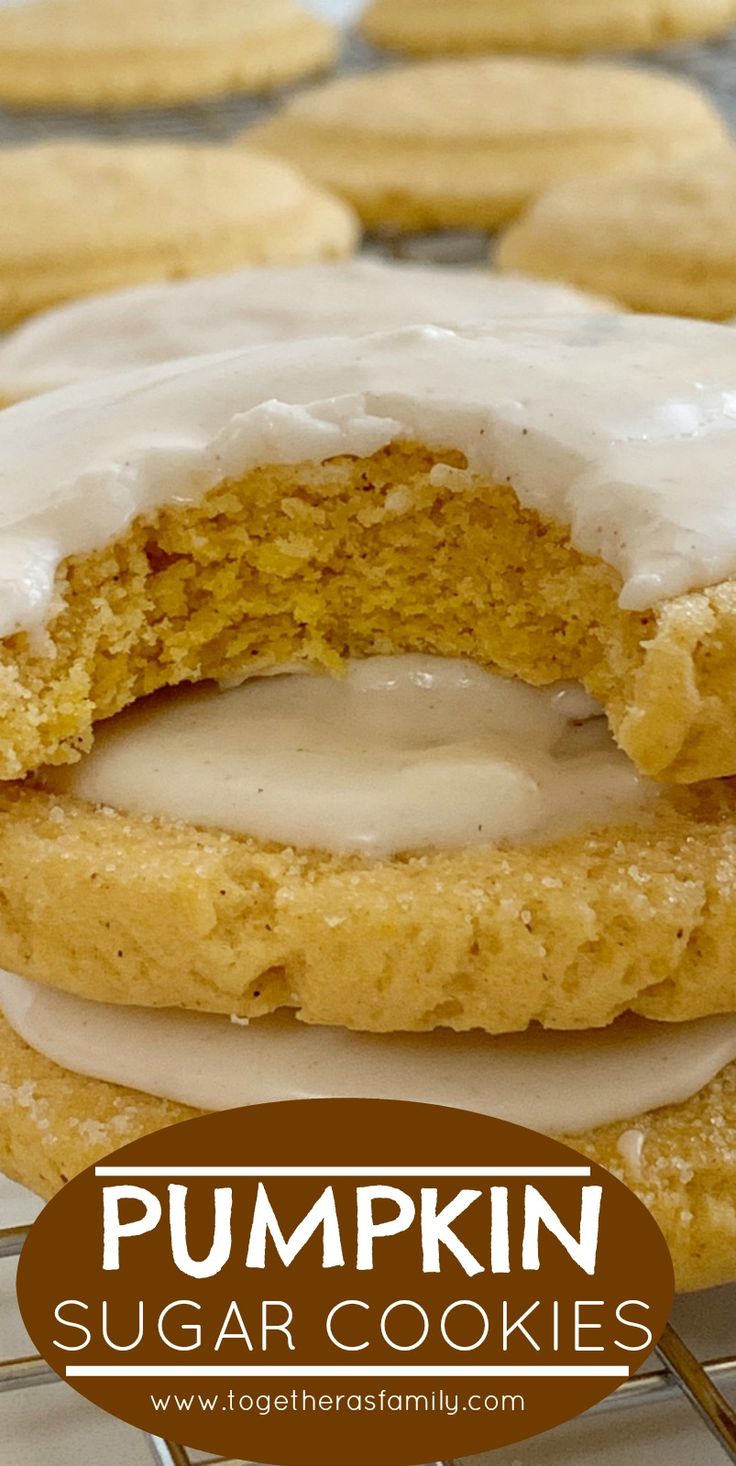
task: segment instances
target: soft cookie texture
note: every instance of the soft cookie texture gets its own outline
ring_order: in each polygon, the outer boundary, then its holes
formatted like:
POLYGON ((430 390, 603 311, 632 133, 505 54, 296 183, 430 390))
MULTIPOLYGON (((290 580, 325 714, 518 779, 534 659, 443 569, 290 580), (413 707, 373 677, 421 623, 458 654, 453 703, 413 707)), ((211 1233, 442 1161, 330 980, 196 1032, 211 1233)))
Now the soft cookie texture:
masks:
POLYGON ((237 91, 260 92, 326 68, 336 57, 338 39, 332 27, 292 0, 122 0, 36 0, 0 10, 0 101, 19 107, 123 108, 180 103, 237 91))
MULTIPOLYGON (((538 685, 561 679, 580 680, 605 704, 619 743, 646 774, 689 782, 736 771, 736 726, 732 715, 736 674, 736 585, 732 582, 669 600, 649 612, 627 612, 618 605, 621 577, 609 566, 572 548, 566 530, 521 507, 513 490, 464 472, 460 456, 398 443, 373 455, 259 469, 216 487, 195 504, 174 504, 138 517, 128 531, 100 550, 67 558, 56 575, 58 610, 42 637, 19 633, 0 642, 0 775, 11 780, 48 762, 73 762, 91 742, 93 722, 166 685, 254 673, 297 661, 338 674, 346 657, 418 652, 470 659, 538 685)), ((25 416, 36 402, 10 410, 25 416)))
POLYGON ((734 0, 552 0, 442 0, 372 0, 362 20, 363 35, 377 44, 418 55, 504 51, 565 53, 570 54, 619 49, 654 49, 676 40, 717 36, 736 19, 734 0))
POLYGON ((635 310, 726 320, 736 312, 736 148, 723 148, 697 160, 678 161, 662 168, 642 167, 619 176, 614 189, 598 178, 587 177, 561 184, 539 198, 530 211, 504 236, 497 259, 501 267, 606 292, 635 310))
MULTIPOLYGON (((644 1200, 662 1229, 672 1253, 679 1289, 703 1288, 734 1280, 736 1269, 736 1065, 731 1065, 699 1094, 683 1104, 654 1111, 633 1121, 621 1122, 570 1138, 571 1145, 622 1178, 644 1200), (642 1132, 641 1161, 628 1160, 626 1143, 619 1149, 619 1140, 634 1127, 642 1132)), ((103 1082, 74 1075, 31 1050, 0 1019, 0 1164, 7 1174, 48 1198, 68 1180, 118 1147, 164 1127, 194 1117, 194 1110, 103 1082)))
POLYGON ((672 1022, 736 1009, 736 785, 721 781, 661 797, 648 818, 607 829, 585 831, 544 846, 482 847, 373 861, 290 849, 180 823, 130 816, 23 785, 7 787, 0 800, 0 967, 89 998, 152 1007, 172 1006, 256 1017, 288 1006, 307 1022, 378 1032, 481 1028, 494 1033, 525 1030, 532 1021, 560 1030, 606 1026, 626 1010, 672 1022))
POLYGON ((296 661, 339 674, 346 658, 412 652, 467 659, 536 685, 576 679, 603 705, 619 744, 647 776, 685 783, 736 774, 736 520, 733 497, 733 332, 711 324, 600 313, 588 316, 506 319, 453 332, 430 326, 360 337, 331 337, 185 359, 41 396, 0 413, 2 592, 0 602, 0 778, 18 778, 46 763, 72 762, 90 745, 94 723, 163 686, 255 674, 296 661))
POLYGON ((0 216, 0 326, 6 328, 34 312, 66 300, 128 284, 189 277, 248 264, 285 263, 351 254, 357 238, 357 224, 349 208, 273 158, 234 148, 156 143, 109 144, 70 141, 7 149, 0 156, 0 194, 13 203, 0 216))
POLYGON ((723 124, 703 94, 689 83, 661 74, 613 65, 515 58, 486 58, 422 63, 379 73, 347 77, 294 97, 280 113, 248 132, 243 139, 298 163, 311 177, 347 197, 368 223, 407 231, 459 226, 492 228, 511 217, 551 182, 587 171, 613 169, 694 154, 726 137, 723 124))
POLYGON ((129 370, 186 356, 303 337, 385 330, 429 321, 439 325, 480 324, 498 316, 575 314, 610 309, 609 303, 569 288, 483 270, 390 263, 363 257, 341 263, 251 269, 182 282, 144 286, 76 301, 34 317, 0 343, 0 402, 8 403, 74 383, 90 382, 103 373, 129 370))

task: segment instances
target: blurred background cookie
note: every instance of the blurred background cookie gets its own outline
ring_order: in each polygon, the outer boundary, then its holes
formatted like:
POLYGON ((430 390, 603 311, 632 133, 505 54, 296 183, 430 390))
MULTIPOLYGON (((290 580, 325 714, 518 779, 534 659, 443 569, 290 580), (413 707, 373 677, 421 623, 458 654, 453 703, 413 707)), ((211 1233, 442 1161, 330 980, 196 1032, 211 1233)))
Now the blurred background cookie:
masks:
POLYGON ((425 62, 374 74, 349 76, 297 95, 273 118, 249 130, 242 139, 298 163, 310 177, 349 198, 368 224, 412 231, 442 227, 492 228, 516 213, 550 182, 590 170, 607 170, 697 153, 725 137, 724 124, 703 93, 690 83, 666 75, 618 65, 514 58, 425 62))
POLYGON ((736 17, 735 0, 372 0, 362 22, 363 33, 373 42, 417 55, 449 53, 502 51, 576 53, 614 49, 656 48, 678 39, 711 37, 723 33, 736 17))
POLYGON ((602 179, 588 177, 569 181, 544 195, 502 241, 498 259, 502 267, 607 292, 631 309, 720 320, 732 317, 736 311, 736 148, 731 147, 694 160, 680 161, 665 168, 644 168, 617 178, 615 189, 602 179))
POLYGON ((430 320, 438 325, 484 323, 499 315, 580 313, 607 307, 605 302, 567 287, 477 270, 392 263, 365 258, 344 263, 253 269, 179 283, 165 283, 96 296, 38 315, 0 344, 0 402, 9 402, 74 383, 90 382, 103 373, 155 364, 178 357, 233 349, 283 339, 389 329, 430 320))
POLYGON ((0 100, 9 105, 34 107, 53 106, 120 108, 172 103, 222 95, 235 91, 260 92, 326 68, 336 57, 339 42, 334 28, 293 0, 109 0, 36 0, 31 4, 0 8, 0 100))
POLYGON ((351 253, 359 230, 348 206, 321 191, 284 163, 240 149, 175 144, 62 142, 0 152, 0 197, 13 203, 0 216, 0 326, 7 327, 36 311, 62 301, 127 284, 194 276, 241 265, 338 257, 351 253))

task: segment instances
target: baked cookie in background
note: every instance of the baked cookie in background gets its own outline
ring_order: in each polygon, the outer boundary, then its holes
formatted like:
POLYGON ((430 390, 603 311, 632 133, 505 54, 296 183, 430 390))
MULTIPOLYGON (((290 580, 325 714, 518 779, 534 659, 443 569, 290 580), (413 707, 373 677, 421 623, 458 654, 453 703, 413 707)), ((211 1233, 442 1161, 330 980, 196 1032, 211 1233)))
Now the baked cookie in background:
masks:
POLYGON ((76 301, 32 318, 0 342, 0 401, 5 404, 74 383, 88 382, 107 372, 122 371, 186 356, 258 345, 282 339, 382 330, 429 321, 438 325, 483 324, 496 316, 585 313, 610 308, 606 302, 567 287, 482 270, 389 263, 365 257, 343 263, 250 269, 226 275, 135 288, 76 301))
POLYGON ((360 24, 364 35, 375 44, 418 55, 506 51, 570 54, 621 49, 655 49, 677 40, 717 37, 736 21, 735 0, 371 0, 360 24))
POLYGON ((295 0, 142 0, 35 0, 31 3, 0 8, 0 102, 16 107, 123 108, 175 104, 240 92, 259 93, 327 68, 335 60, 338 48, 338 31, 295 0))
POLYGON ((0 327, 7 328, 35 312, 67 300, 128 284, 191 277, 246 265, 337 258, 351 253, 358 239, 358 223, 349 205, 319 189, 282 161, 242 149, 174 143, 107 143, 60 141, 0 151, 0 196, 12 202, 0 216, 0 327))
POLYGON ((736 313, 736 148, 729 146, 697 159, 673 162, 664 167, 637 169, 617 177, 615 189, 600 178, 588 177, 568 181, 543 194, 502 239, 495 261, 503 268, 604 292, 634 310, 726 320, 736 313))
POLYGON ((613 64, 513 58, 430 61, 376 73, 344 77, 295 96, 276 115, 246 132, 242 141, 296 162, 310 177, 348 198, 369 225, 408 231, 460 227, 492 229, 517 213, 551 182, 587 171, 606 171, 695 154, 725 139, 725 126, 709 100, 694 84, 656 72, 613 64))

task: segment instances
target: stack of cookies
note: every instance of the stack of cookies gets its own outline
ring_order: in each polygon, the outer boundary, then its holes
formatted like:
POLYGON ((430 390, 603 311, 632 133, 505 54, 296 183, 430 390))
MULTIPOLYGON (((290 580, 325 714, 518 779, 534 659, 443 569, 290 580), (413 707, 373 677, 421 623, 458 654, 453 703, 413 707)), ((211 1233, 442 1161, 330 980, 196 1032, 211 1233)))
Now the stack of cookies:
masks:
POLYGON ((0 415, 3 480, 0 775, 1 1151, 4 1169, 45 1194, 117 1144, 196 1111, 304 1094, 400 1095, 500 1114, 562 1136, 624 1176, 653 1210, 668 1238, 683 1288, 732 1278, 736 1243, 736 716, 736 532, 731 511, 733 337, 727 327, 601 314, 500 321, 453 332, 436 326, 279 344, 162 364, 41 395, 0 415))

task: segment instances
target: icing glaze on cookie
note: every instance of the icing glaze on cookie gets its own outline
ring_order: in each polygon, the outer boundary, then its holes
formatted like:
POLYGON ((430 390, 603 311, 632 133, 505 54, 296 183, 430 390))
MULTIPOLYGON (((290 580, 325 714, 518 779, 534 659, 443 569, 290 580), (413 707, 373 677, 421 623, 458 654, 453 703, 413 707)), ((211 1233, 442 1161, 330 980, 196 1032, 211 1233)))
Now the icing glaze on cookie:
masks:
POLYGON ((344 263, 253 269, 199 279, 150 285, 75 301, 31 319, 0 344, 0 397, 13 401, 74 383, 92 381, 103 373, 133 369, 185 356, 256 346, 283 339, 392 329, 431 320, 440 325, 479 324, 501 315, 582 313, 604 304, 572 288, 511 275, 496 277, 486 270, 440 268, 362 259, 344 263))
POLYGON ((65 1069, 206 1110, 288 1099, 344 1096, 406 1099, 466 1108, 552 1133, 572 1134, 638 1116, 665 1105, 682 1103, 705 1087, 736 1055, 736 1017, 718 1017, 667 1025, 626 1017, 606 1029, 569 1034, 535 1029, 513 1037, 450 1033, 372 1035, 301 1025, 285 1013, 244 1024, 209 1015, 104 1004, 76 997, 3 972, 0 976, 0 1008, 10 1025, 29 1045, 65 1069))
POLYGON ((344 679, 295 673, 254 679, 226 691, 204 686, 147 699, 98 727, 94 748, 75 765, 49 773, 47 785, 81 800, 144 816, 153 815, 301 848, 385 858, 404 851, 462 848, 508 840, 550 838, 583 827, 629 822, 657 794, 657 785, 641 777, 615 743, 598 706, 572 683, 537 689, 492 674, 467 661, 423 656, 394 656, 351 662, 344 679))
MULTIPOLYGON (((341 454, 370 455, 395 440, 419 441, 440 454, 447 449, 462 450, 472 471, 512 484, 522 503, 569 527, 573 545, 610 563, 622 574, 621 606, 645 610, 665 598, 723 580, 736 572, 736 498, 732 490, 736 440, 736 352, 731 328, 672 319, 604 315, 520 319, 455 332, 428 325, 360 338, 329 338, 183 360, 47 395, 0 414, 0 635, 44 623, 52 605, 55 570, 63 557, 96 549, 118 537, 137 515, 169 502, 197 503, 215 483, 262 465, 319 461, 341 454)), ((451 486, 463 492, 463 474, 452 471, 451 486)), ((403 502, 399 493, 389 507, 400 516, 403 502)))

